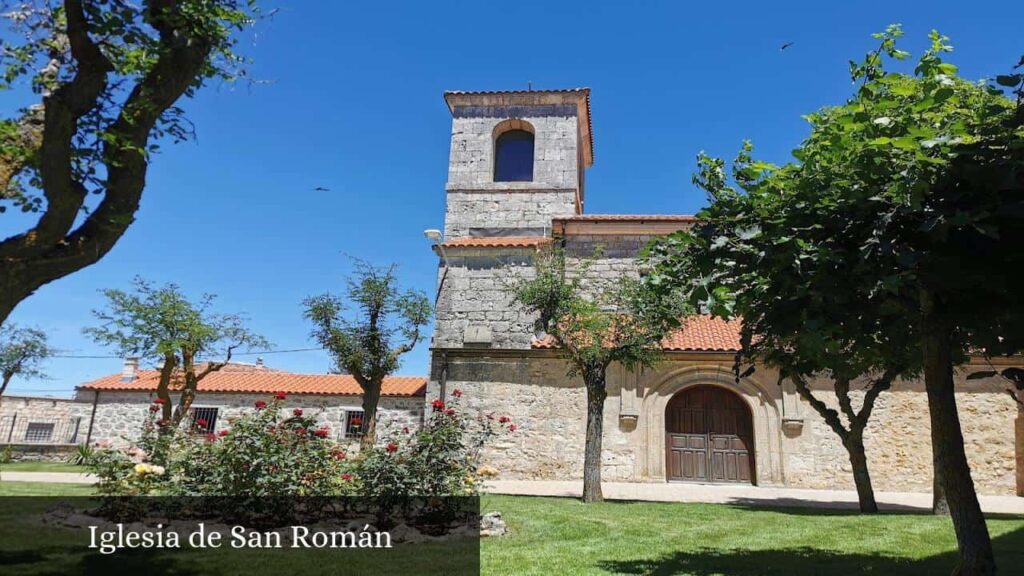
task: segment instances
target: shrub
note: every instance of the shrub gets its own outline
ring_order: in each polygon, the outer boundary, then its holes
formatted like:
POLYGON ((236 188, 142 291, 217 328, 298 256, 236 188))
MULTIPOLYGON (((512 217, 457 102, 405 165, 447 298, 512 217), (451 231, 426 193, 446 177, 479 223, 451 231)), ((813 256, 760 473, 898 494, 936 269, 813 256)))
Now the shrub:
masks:
POLYGON ((397 501, 419 496, 451 496, 474 495, 479 491, 480 470, 479 461, 481 448, 497 434, 514 432, 516 426, 506 417, 495 418, 491 415, 469 418, 463 409, 460 390, 455 389, 448 404, 438 399, 432 402, 433 410, 422 428, 415 433, 405 429, 400 433, 392 434, 385 444, 377 446, 363 455, 359 468, 363 494, 391 501, 397 501))
POLYGON ((315 417, 296 415, 282 416, 281 403, 285 396, 279 393, 270 403, 258 402, 254 411, 232 421, 230 429, 216 433, 188 435, 170 454, 169 467, 173 471, 169 481, 169 493, 183 495, 270 496, 287 495, 320 496, 354 493, 352 465, 343 449, 330 439, 329 429, 317 425, 315 417))

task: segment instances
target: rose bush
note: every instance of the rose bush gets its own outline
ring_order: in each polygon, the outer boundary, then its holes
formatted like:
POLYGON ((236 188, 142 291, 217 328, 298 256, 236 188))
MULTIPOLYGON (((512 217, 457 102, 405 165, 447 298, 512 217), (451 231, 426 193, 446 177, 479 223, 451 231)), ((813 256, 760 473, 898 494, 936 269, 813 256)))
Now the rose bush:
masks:
POLYGON ((206 431, 206 423, 197 421, 192 428, 173 427, 158 418, 159 404, 150 410, 137 445, 124 450, 99 446, 88 465, 99 478, 99 494, 114 496, 155 494, 188 496, 209 495, 232 496, 320 496, 363 495, 389 503, 420 496, 456 496, 477 494, 480 478, 497 472, 479 465, 480 450, 495 434, 515 432, 515 425, 505 416, 482 415, 473 419, 463 412, 460 391, 456 389, 449 404, 435 399, 432 412, 422 428, 416 431, 405 428, 388 436, 378 446, 352 457, 331 436, 331 429, 317 422, 316 415, 306 415, 301 408, 283 410, 284 392, 254 403, 253 410, 229 421, 229 428, 212 433, 206 431))
POLYGON ((488 441, 498 434, 515 432, 515 426, 506 415, 497 419, 492 415, 481 415, 475 418, 469 417, 463 408, 461 390, 455 389, 448 403, 436 398, 431 404, 433 410, 421 429, 415 432, 405 429, 390 436, 385 444, 363 454, 359 466, 362 494, 396 501, 417 496, 451 496, 472 495, 478 492, 481 478, 480 453, 488 441))

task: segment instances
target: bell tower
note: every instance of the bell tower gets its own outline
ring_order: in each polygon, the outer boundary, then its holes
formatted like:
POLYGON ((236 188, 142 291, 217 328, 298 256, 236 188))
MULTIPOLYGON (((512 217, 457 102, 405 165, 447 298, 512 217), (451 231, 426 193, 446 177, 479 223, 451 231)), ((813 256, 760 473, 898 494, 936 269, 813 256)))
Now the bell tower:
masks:
POLYGON ((548 236, 552 218, 582 214, 584 202, 584 171, 593 161, 588 88, 575 89, 483 92, 450 91, 443 95, 453 118, 452 125, 444 239, 548 236))

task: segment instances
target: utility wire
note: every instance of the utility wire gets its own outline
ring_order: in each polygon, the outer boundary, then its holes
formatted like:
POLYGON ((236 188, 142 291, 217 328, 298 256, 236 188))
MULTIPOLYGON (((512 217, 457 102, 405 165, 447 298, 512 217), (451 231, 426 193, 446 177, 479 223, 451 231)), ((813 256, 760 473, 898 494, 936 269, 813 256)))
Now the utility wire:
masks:
MULTIPOLYGON (((241 356, 264 355, 275 354, 294 353, 314 351, 322 351, 326 349, 315 347, 313 348, 283 349, 284 350, 269 350, 245 352, 234 352, 231 356, 241 356)), ((111 355, 74 355, 56 354, 47 357, 49 358, 68 359, 121 359, 121 356, 111 355)))

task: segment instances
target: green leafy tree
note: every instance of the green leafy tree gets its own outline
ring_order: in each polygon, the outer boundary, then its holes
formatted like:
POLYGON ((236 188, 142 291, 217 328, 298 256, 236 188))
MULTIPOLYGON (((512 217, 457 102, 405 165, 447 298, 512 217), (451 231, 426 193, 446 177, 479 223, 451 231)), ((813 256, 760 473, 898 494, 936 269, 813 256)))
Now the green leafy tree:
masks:
POLYGON ((31 228, 0 241, 0 322, 4 321, 16 305, 40 287, 99 261, 115 244, 134 220, 143 191, 150 158, 162 140, 180 141, 191 136, 191 127, 177 103, 191 97, 211 79, 232 79, 241 74, 244 61, 234 52, 236 32, 252 23, 257 11, 252 0, 146 0, 136 3, 111 0, 38 0, 0 3, 0 9, 8 22, 0 64, 0 89, 17 89, 38 102, 0 121, 0 213, 11 207, 41 215, 31 228))
POLYGON ((329 294, 311 297, 304 300, 305 318, 313 323, 312 337, 329 352, 338 370, 351 375, 363 390, 362 406, 363 410, 361 448, 366 449, 372 448, 376 440, 377 411, 384 379, 401 367, 401 357, 412 350, 421 338, 421 330, 430 322, 431 306, 425 294, 415 290, 402 290, 398 287, 397 266, 377 267, 356 259, 353 274, 347 280, 345 298, 329 294))
POLYGON ((653 366, 660 353, 660 343, 669 325, 665 318, 675 319, 677 311, 666 312, 659 300, 649 297, 644 285, 634 279, 622 278, 611 284, 587 282, 587 274, 593 259, 577 259, 577 266, 567 271, 567 257, 564 251, 556 249, 538 254, 534 260, 535 276, 521 280, 515 288, 515 300, 527 310, 537 315, 536 328, 551 338, 569 365, 569 378, 582 377, 586 390, 586 432, 585 437, 583 502, 599 502, 603 500, 601 484, 601 464, 604 404, 607 396, 606 373, 609 365, 616 361, 630 370, 653 366))
POLYGON ((267 341, 246 328, 244 319, 238 315, 212 312, 215 296, 206 293, 195 302, 185 296, 176 284, 157 286, 136 276, 131 291, 109 289, 102 291, 107 299, 107 308, 93 312, 101 324, 82 331, 101 345, 114 347, 123 356, 140 358, 160 367, 157 395, 161 401, 162 421, 167 428, 176 428, 188 414, 202 379, 226 366, 237 349, 269 346, 267 341), (171 391, 179 392, 178 404, 172 404, 171 391))
MULTIPOLYGON (((780 167, 752 160, 745 149, 733 171, 736 189, 727 183, 722 162, 702 157, 698 183, 711 193, 711 207, 699 215, 710 220, 694 241, 680 234, 655 251, 661 260, 661 283, 695 284, 703 306, 719 314, 744 313, 748 338, 766 338, 765 346, 794 344, 813 369, 850 353, 853 359, 839 364, 840 374, 848 367, 923 374, 929 406, 937 494, 948 502, 961 553, 957 574, 990 574, 995 570, 990 539, 970 474, 954 394, 954 367, 967 361, 971 353, 995 355, 1019 353, 1024 341, 1024 312, 1017 278, 1024 254, 1024 112, 1021 105, 1022 74, 997 77, 996 84, 965 81, 941 55, 951 50, 945 37, 932 31, 930 46, 911 73, 887 71, 885 61, 910 56, 897 48, 898 25, 877 36, 881 46, 850 67, 857 91, 846 103, 810 114, 811 134, 794 153, 798 161, 780 167), (706 260, 679 256, 693 242, 706 260), (733 256, 743 262, 738 277, 732 278, 733 256), (1011 88, 1017 99, 1008 98, 1003 88, 1011 88)), ((776 351, 769 359, 784 358, 789 351, 776 351)))
POLYGON ((17 326, 13 324, 0 326, 0 401, 12 378, 16 376, 27 378, 41 378, 45 376, 41 366, 42 362, 53 354, 53 349, 49 346, 47 336, 41 329, 17 326))

